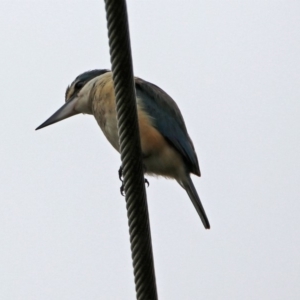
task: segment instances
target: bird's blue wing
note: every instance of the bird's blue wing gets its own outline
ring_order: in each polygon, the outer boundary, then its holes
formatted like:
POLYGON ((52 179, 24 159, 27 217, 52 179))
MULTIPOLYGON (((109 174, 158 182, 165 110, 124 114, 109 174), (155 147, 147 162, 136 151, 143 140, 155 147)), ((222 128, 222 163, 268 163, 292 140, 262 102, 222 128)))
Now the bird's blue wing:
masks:
POLYGON ((164 137, 182 156, 188 168, 188 171, 197 175, 200 176, 200 171, 197 156, 195 152, 193 144, 189 136, 181 113, 175 101, 166 93, 161 89, 155 85, 145 81, 139 78, 135 78, 136 96, 142 103, 143 108, 148 115, 152 118, 153 124, 156 128, 164 137))

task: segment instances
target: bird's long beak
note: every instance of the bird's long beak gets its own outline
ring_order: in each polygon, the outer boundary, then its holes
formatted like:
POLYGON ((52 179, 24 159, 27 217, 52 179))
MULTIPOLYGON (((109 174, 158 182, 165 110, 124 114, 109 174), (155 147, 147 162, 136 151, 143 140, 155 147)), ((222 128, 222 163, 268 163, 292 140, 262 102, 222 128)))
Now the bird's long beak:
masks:
POLYGON ((78 97, 76 96, 72 98, 66 103, 57 111, 49 118, 43 123, 38 127, 35 129, 37 130, 53 124, 60 121, 80 113, 81 112, 76 111, 75 109, 76 103, 77 105, 78 97))

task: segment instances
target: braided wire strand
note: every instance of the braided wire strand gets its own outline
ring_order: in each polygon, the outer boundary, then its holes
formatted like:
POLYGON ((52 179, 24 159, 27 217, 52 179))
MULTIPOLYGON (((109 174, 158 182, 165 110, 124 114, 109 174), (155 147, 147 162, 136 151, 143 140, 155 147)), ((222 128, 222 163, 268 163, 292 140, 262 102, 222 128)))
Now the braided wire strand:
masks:
POLYGON ((120 148, 123 171, 125 194, 131 246, 132 257, 134 272, 136 291, 136 298, 139 300, 145 299, 154 300, 158 299, 156 285, 149 218, 143 171, 143 167, 138 124, 132 61, 126 3, 126 0, 105 0, 107 23, 112 67, 116 100, 120 148))

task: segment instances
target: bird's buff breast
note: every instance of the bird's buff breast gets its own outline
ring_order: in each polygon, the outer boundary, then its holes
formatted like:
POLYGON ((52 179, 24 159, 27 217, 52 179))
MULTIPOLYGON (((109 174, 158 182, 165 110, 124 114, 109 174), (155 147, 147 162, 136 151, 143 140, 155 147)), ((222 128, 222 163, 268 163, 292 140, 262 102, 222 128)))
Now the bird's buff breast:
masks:
POLYGON ((119 152, 119 145, 118 132, 116 111, 115 102, 115 98, 113 84, 112 80, 108 76, 107 80, 98 81, 94 86, 94 91, 92 95, 93 99, 92 103, 93 113, 96 120, 103 132, 106 137, 113 147, 119 152))

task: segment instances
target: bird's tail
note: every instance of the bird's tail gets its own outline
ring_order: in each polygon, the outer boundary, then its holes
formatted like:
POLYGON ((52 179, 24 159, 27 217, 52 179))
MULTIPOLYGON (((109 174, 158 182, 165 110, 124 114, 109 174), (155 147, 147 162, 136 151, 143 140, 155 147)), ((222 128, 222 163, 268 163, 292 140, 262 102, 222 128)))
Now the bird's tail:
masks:
POLYGON ((180 182, 179 182, 181 186, 185 189, 191 200, 195 208, 198 213, 203 224, 205 228, 206 229, 210 229, 210 225, 204 209, 202 205, 201 201, 196 190, 192 181, 188 173, 186 177, 186 178, 180 182))

